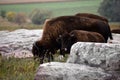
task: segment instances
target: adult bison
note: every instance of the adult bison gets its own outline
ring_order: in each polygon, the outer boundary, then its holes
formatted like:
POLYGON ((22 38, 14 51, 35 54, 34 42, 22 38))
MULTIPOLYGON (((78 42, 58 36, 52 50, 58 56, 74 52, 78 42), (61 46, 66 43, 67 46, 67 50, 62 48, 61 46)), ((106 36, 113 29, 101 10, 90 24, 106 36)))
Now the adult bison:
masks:
POLYGON ((115 33, 120 34, 120 29, 114 29, 110 31, 113 33, 115 33))
POLYGON ((84 17, 91 18, 101 20, 107 23, 108 23, 108 22, 107 18, 93 14, 89 13, 78 13, 74 15, 80 17, 84 17))
MULTIPOLYGON (((80 17, 74 16, 61 16, 59 17, 48 20, 44 26, 43 33, 41 40, 39 40, 34 43, 32 51, 34 55, 37 54, 41 59, 43 61, 45 53, 47 52, 45 51, 49 51, 46 53, 50 53, 50 52, 54 53, 55 51, 56 50, 61 48, 61 44, 57 43, 56 39, 60 36, 58 35, 62 35, 62 34, 71 32, 73 30, 83 30, 97 32, 101 34, 105 39, 105 41, 106 43, 109 36, 112 40, 112 37, 109 25, 105 23, 103 22, 105 21, 91 19, 91 18, 80 17)), ((59 53, 62 54, 62 52, 59 53)))
POLYGON ((96 42, 105 43, 105 41, 104 37, 100 34, 96 32, 92 32, 80 30, 74 30, 69 33, 66 33, 62 35, 60 35, 58 39, 57 39, 61 45, 61 47, 63 51, 67 51, 69 54, 71 46, 75 43, 80 41, 81 42, 96 42))

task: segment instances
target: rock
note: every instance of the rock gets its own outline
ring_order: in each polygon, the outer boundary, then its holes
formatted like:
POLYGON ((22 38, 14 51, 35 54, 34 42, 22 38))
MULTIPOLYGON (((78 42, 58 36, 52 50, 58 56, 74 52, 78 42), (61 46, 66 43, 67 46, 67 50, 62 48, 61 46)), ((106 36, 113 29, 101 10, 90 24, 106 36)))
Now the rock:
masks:
POLYGON ((41 38, 43 30, 32 30, 22 29, 18 29, 20 30, 11 31, 13 32, 5 31, 0 31, 0 54, 6 58, 12 57, 23 58, 27 57, 31 57, 33 56, 31 52, 32 46, 32 45, 34 42, 35 41, 41 38), (27 54, 24 54, 25 53, 27 54))
POLYGON ((114 40, 108 40, 109 43, 118 44, 120 44, 120 34, 112 33, 113 39, 114 40))
POLYGON ((12 57, 17 58, 22 58, 33 57, 33 53, 32 55, 31 51, 18 49, 18 50, 13 51, 6 54, 2 54, 3 59, 4 58, 7 58, 8 59, 12 57))
POLYGON ((119 53, 115 53, 113 54, 112 54, 107 57, 106 58, 106 62, 107 70, 112 71, 120 71, 120 53, 118 54, 119 53))
POLYGON ((117 69, 118 70, 120 70, 120 44, 116 44, 102 43, 88 43, 82 42, 78 42, 74 44, 71 49, 70 55, 67 61, 67 63, 83 64, 96 67, 100 67, 105 69, 108 70, 108 69, 113 70, 113 71, 117 69))
POLYGON ((104 72, 105 71, 100 68, 91 67, 84 65, 75 64, 69 63, 64 63, 54 62, 50 62, 52 63, 47 63, 40 65, 38 69, 36 74, 35 75, 35 79, 33 80, 114 80, 111 75, 104 72))

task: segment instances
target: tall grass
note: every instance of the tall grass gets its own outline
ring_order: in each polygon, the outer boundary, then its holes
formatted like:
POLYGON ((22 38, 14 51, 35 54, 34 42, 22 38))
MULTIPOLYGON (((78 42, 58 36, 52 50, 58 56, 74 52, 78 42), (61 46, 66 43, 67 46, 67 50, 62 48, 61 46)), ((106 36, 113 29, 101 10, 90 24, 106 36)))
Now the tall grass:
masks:
MULTIPOLYGON (((25 58, 21 59, 23 58, 20 59, 16 58, 12 58, 8 59, 2 58, 0 55, 0 80, 34 80, 34 77, 37 69, 39 65, 39 61, 32 60, 34 59, 32 58, 25 58)), ((67 59, 68 55, 66 55, 66 57, 64 59, 60 60, 57 58, 59 54, 55 54, 57 55, 54 55, 55 61, 61 62, 65 62, 67 59)))
POLYGON ((120 29, 120 22, 111 22, 110 24, 109 22, 111 30, 114 29, 120 29))
POLYGON ((33 80, 34 79, 34 75, 38 66, 39 66, 39 63, 34 61, 32 58, 26 59, 28 58, 24 59, 17 59, 13 58, 9 59, 4 59, 0 58, 0 80, 33 80))
POLYGON ((2 25, 1 27, 0 25, 0 31, 4 30, 13 31, 19 29, 23 29, 21 28, 30 30, 33 29, 42 29, 43 25, 39 25, 29 24, 22 26, 24 27, 18 26, 13 26, 15 25, 11 26, 7 26, 3 24, 2 25))

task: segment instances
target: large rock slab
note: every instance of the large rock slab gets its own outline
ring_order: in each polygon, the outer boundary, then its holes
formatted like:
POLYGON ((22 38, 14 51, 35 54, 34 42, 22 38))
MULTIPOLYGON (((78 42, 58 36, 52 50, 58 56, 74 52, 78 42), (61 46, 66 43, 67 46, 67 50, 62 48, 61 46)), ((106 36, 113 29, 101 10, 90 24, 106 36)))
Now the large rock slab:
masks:
POLYGON ((111 75, 104 72, 105 71, 100 68, 91 67, 84 65, 75 64, 67 63, 51 62, 52 63, 47 63, 40 65, 38 69, 36 74, 35 75, 35 79, 33 80, 118 80, 112 76, 111 75))
POLYGON ((111 70, 115 71, 116 70, 120 70, 120 44, 116 44, 102 43, 88 43, 82 42, 78 42, 74 44, 71 49, 70 55, 67 61, 67 63, 83 64, 91 66, 104 68, 106 70, 111 70))
POLYGON ((0 54, 3 56, 7 58, 11 57, 22 58, 29 57, 33 57, 32 52, 31 54, 32 45, 34 42, 35 41, 41 38, 43 30, 32 30, 22 29, 18 29, 20 30, 11 31, 13 32, 5 31, 0 31, 0 54))

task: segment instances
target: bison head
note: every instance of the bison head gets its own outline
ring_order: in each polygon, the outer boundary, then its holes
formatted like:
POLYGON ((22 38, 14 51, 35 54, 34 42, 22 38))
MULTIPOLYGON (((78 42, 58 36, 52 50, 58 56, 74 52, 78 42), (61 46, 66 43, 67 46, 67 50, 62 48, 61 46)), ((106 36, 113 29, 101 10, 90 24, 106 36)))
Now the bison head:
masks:
POLYGON ((44 55, 46 51, 45 47, 38 41, 37 40, 34 44, 33 42, 32 52, 34 56, 34 58, 39 57, 42 61, 44 59, 44 55))
POLYGON ((62 35, 59 35, 58 39, 57 37, 57 41, 60 45, 61 43, 61 48, 63 52, 70 52, 70 49, 72 45, 76 42, 76 37, 74 35, 67 33, 66 33, 62 35))

